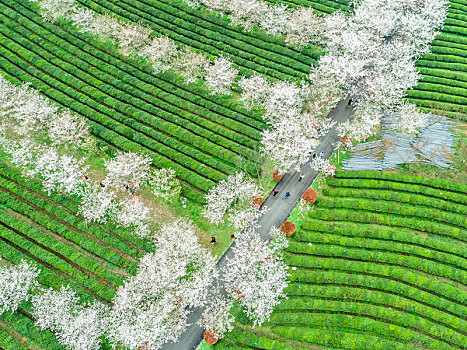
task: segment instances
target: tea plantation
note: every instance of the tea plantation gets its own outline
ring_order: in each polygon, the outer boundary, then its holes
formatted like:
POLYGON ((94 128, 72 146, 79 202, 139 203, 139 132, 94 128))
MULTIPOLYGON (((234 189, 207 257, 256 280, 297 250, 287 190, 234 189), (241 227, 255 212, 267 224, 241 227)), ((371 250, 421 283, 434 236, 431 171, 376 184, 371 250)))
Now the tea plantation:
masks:
POLYGON ((467 249, 467 186, 442 180, 384 172, 362 171, 339 171, 334 178, 327 180, 323 193, 305 218, 297 222, 301 229, 290 238, 285 260, 290 267, 290 283, 287 289, 288 299, 277 306, 269 322, 258 328, 253 329, 240 326, 214 349, 244 348, 259 349, 421 349, 463 349, 467 343, 467 249))

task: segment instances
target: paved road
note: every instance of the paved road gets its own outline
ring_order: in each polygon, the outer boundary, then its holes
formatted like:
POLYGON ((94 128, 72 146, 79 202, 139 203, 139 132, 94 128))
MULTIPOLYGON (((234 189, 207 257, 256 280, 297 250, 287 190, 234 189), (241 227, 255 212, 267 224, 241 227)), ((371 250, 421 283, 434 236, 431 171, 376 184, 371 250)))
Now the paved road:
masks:
MULTIPOLYGON (((318 174, 308 165, 302 165, 301 172, 306 176, 298 182, 300 173, 286 173, 274 189, 280 191, 274 198, 271 193, 266 199, 262 205, 269 208, 268 212, 258 219, 260 226, 257 231, 263 239, 268 241, 271 227, 279 227, 289 216, 292 211, 299 201, 304 191, 311 186, 318 174), (287 191, 292 195, 285 200, 285 194, 287 191)), ((352 114, 352 108, 347 108, 347 100, 343 100, 331 111, 329 115, 336 123, 332 129, 323 137, 320 145, 315 151, 317 154, 324 153, 324 158, 329 159, 333 152, 336 144, 340 139, 336 131, 336 125, 351 118, 352 114)), ((195 323, 202 316, 203 308, 196 308, 189 315, 188 323, 191 324, 181 336, 178 342, 166 344, 162 350, 191 350, 196 348, 202 340, 204 330, 195 323)), ((220 259, 217 265, 221 268, 226 265, 227 257, 232 258, 232 245, 220 259)))

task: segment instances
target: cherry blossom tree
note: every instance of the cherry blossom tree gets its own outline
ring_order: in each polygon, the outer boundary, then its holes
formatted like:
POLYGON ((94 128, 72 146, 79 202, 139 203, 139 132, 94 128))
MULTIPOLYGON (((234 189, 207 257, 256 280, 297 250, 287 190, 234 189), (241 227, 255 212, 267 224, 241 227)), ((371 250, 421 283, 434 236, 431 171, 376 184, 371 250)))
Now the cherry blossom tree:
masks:
POLYGON ((206 204, 203 211, 203 215, 215 224, 221 223, 226 216, 230 225, 240 229, 248 222, 253 221, 261 215, 266 209, 261 210, 253 204, 254 199, 261 195, 261 188, 250 178, 243 173, 236 173, 235 175, 231 175, 226 179, 221 181, 214 187, 210 189, 209 193, 205 196, 206 204))
POLYGON ((120 44, 126 55, 130 54, 132 51, 137 52, 147 45, 150 41, 150 36, 151 32, 152 32, 150 28, 139 24, 120 22, 120 31, 116 34, 120 44))
POLYGON ((137 349, 141 347, 152 350, 161 348, 164 343, 171 341, 176 341, 187 325, 187 318, 190 308, 205 305, 215 275, 215 260, 206 249, 202 248, 197 241, 193 225, 188 221, 179 220, 163 225, 156 237, 156 251, 145 255, 140 261, 136 275, 129 278, 116 294, 110 316, 109 338, 114 345, 119 344, 130 349, 137 349))
POLYGON ((391 115, 394 123, 393 128, 397 131, 405 133, 412 134, 416 133, 426 122, 428 120, 429 114, 421 112, 415 105, 407 102, 403 102, 391 115))
POLYGON ((278 4, 273 6, 270 5, 265 13, 262 13, 262 16, 259 21, 259 26, 274 35, 285 34, 288 23, 291 21, 291 16, 292 14, 288 7, 284 4, 278 4))
POLYGON ((88 29, 93 34, 101 36, 105 38, 109 38, 114 44, 117 43, 118 39, 117 34, 120 30, 121 26, 118 20, 113 16, 105 14, 107 15, 95 15, 88 29))
POLYGON ((319 172, 325 176, 334 176, 335 174, 336 167, 327 160, 323 158, 319 157, 313 158, 310 164, 311 168, 316 171, 319 172))
POLYGON ((0 146, 5 153, 7 157, 11 162, 17 166, 26 168, 30 167, 34 165, 36 160, 36 156, 35 152, 37 147, 37 145, 29 140, 22 140, 18 142, 5 137, 4 130, 0 130, 0 146))
POLYGON ((27 169, 25 175, 31 177, 37 175, 41 177, 44 190, 50 194, 54 192, 79 195, 83 193, 85 183, 84 176, 87 172, 88 166, 84 166, 84 158, 78 159, 65 154, 60 155, 57 150, 51 147, 47 148, 43 147, 39 153, 31 169, 27 169))
POLYGON ((107 327, 107 317, 108 309, 104 305, 97 302, 90 304, 79 305, 79 298, 75 291, 68 286, 62 286, 60 290, 56 291, 51 288, 33 296, 32 300, 33 308, 33 314, 36 319, 36 325, 43 329, 48 329, 56 333, 60 343, 74 350, 97 350, 101 348, 101 338, 107 327))
POLYGON ((53 144, 67 146, 72 145, 80 147, 86 139, 90 137, 89 128, 84 117, 79 116, 72 114, 67 109, 55 117, 51 119, 47 125, 48 131, 48 135, 53 144))
POLYGON ((150 177, 148 182, 152 193, 157 197, 168 200, 178 197, 181 191, 181 184, 177 179, 175 170, 168 168, 164 168, 160 169, 151 171, 150 177))
POLYGON ((296 46, 301 47, 311 43, 321 43, 325 33, 326 27, 324 19, 316 14, 313 8, 309 7, 299 7, 293 11, 290 18, 285 25, 286 41, 296 45, 296 46))
POLYGON ((0 94, 0 119, 4 122, 9 122, 9 133, 14 132, 21 136, 30 136, 31 133, 40 132, 44 133, 49 121, 57 115, 58 108, 52 104, 36 90, 31 88, 29 83, 25 83, 18 87, 7 81, 4 77, 0 77, 0 90, 3 94, 0 94))
MULTIPOLYGON (((230 1, 225 1, 223 5, 218 6, 218 10, 224 10, 229 11, 229 16, 231 20, 234 24, 240 25, 247 29, 250 29, 254 26, 260 26, 260 20, 263 16, 268 10, 268 5, 264 1, 250 0, 232 0, 230 1)), ((214 7, 204 4, 209 8, 213 8, 214 7)))
MULTIPOLYGON (((362 0, 355 3, 355 16, 347 16, 338 12, 326 17, 327 30, 325 35, 327 41, 326 54, 320 58, 320 70, 344 88, 344 95, 351 96, 360 108, 360 117, 356 118, 353 133, 360 139, 366 135, 370 135, 369 128, 374 130, 376 116, 381 115, 381 111, 407 111, 406 107, 401 106, 401 100, 405 95, 406 90, 416 85, 419 75, 415 67, 415 60, 428 51, 428 45, 435 37, 445 18, 447 0, 408 0, 396 1, 362 0), (357 132, 360 127, 366 130, 357 132), (366 110, 372 113, 365 114, 366 110)), ((422 114, 418 114, 413 121, 420 126, 422 114)), ((413 112, 404 115, 415 116, 413 112)))
POLYGON ((219 293, 213 292, 210 298, 209 304, 204 311, 202 317, 198 320, 197 324, 206 330, 214 330, 218 340, 219 339, 223 338, 225 334, 231 332, 234 327, 235 317, 229 312, 233 305, 233 300, 231 299, 228 300, 220 295, 219 293))
POLYGON ((263 130, 262 137, 262 142, 265 154, 273 161, 280 173, 285 173, 293 170, 300 171, 300 166, 308 161, 310 157, 310 152, 313 152, 320 143, 320 137, 326 134, 334 124, 330 119, 319 119, 310 114, 306 113, 291 117, 283 117, 270 122, 271 128, 263 130))
POLYGON ((9 267, 5 266, 0 267, 0 315, 8 311, 13 312, 17 310, 19 304, 23 301, 29 300, 31 290, 38 286, 37 277, 41 271, 37 267, 23 260, 22 259, 18 265, 10 266, 9 267))
POLYGON ((178 52, 178 48, 174 41, 173 41, 166 37, 154 37, 149 45, 144 46, 138 51, 138 55, 146 57, 153 63, 154 71, 156 73, 162 72, 172 67, 171 66, 170 63, 177 56, 178 52))
POLYGON ((119 209, 115 210, 114 216, 118 226, 123 226, 132 229, 135 234, 141 237, 147 237, 150 233, 150 225, 149 227, 151 209, 139 201, 135 201, 131 199, 121 200, 118 204, 119 209))
MULTIPOLYGON (((44 19, 53 23, 57 22, 60 18, 67 17, 70 12, 75 8, 75 0, 40 0, 39 5, 42 10, 41 14, 44 19)), ((35 2, 38 0, 29 0, 35 2)))
POLYGON ((109 191, 107 187, 102 188, 95 184, 85 186, 78 212, 84 217, 86 221, 104 224, 112 217, 117 209, 117 204, 114 192, 109 191))
POLYGON ((291 117, 298 115, 301 111, 309 88, 307 84, 298 85, 294 82, 284 81, 278 81, 273 84, 265 100, 264 105, 266 112, 266 118, 269 119, 277 118, 282 116, 291 117))
POLYGON ((121 188, 122 186, 129 185, 133 188, 136 189, 145 183, 149 179, 150 173, 150 166, 153 162, 149 156, 132 152, 119 152, 115 158, 105 162, 105 167, 108 173, 106 180, 110 185, 121 188))
POLYGON ((191 50, 184 46, 179 52, 177 57, 173 64, 174 69, 179 73, 185 78, 187 83, 195 82, 198 79, 204 79, 206 73, 205 68, 209 61, 204 55, 191 50))
POLYGON ((234 82, 236 77, 238 74, 238 70, 233 67, 232 61, 228 58, 221 55, 214 60, 213 64, 208 64, 205 66, 206 74, 205 81, 208 86, 213 89, 212 94, 228 93, 231 86, 234 82))
POLYGON ((96 17, 94 12, 89 9, 81 7, 72 8, 67 17, 72 20, 74 25, 79 28, 81 32, 87 32, 92 27, 96 17))
POLYGON ((325 28, 323 19, 317 16, 311 7, 303 7, 293 8, 281 3, 272 4, 268 2, 260 0, 185 0, 191 7, 196 7, 202 4, 211 11, 219 11, 224 14, 229 16, 233 24, 240 25, 249 30, 256 26, 261 28, 274 35, 286 35, 286 41, 296 43, 299 47, 314 42, 319 42, 320 37, 325 28))
POLYGON ((276 228, 271 229, 272 244, 268 245, 249 225, 238 235, 232 248, 233 252, 233 258, 228 258, 226 265, 222 270, 222 278, 230 295, 238 300, 245 309, 245 314, 254 321, 254 326, 260 325, 269 318, 275 305, 279 304, 280 300, 286 297, 283 291, 288 285, 288 268, 283 261, 282 250, 288 245, 285 235, 276 228))
POLYGON ((246 108, 250 109, 254 106, 262 106, 265 102, 267 96, 271 88, 271 85, 266 78, 263 77, 255 73, 250 77, 248 78, 244 76, 240 79, 238 85, 242 89, 241 96, 240 100, 243 101, 246 108))

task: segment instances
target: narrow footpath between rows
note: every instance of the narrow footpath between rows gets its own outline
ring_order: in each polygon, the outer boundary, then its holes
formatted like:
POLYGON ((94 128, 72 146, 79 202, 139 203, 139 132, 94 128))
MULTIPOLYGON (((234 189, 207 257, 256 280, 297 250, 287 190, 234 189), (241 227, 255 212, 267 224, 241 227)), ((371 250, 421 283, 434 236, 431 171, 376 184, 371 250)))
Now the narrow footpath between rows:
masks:
MULTIPOLYGON (((278 190, 278 194, 274 197, 270 194, 264 201, 263 206, 267 206, 270 209, 262 216, 258 220, 260 226, 257 231, 265 241, 270 241, 269 232, 272 226, 278 227, 287 219, 294 208, 299 202, 304 191, 311 186, 318 174, 308 164, 301 166, 301 172, 306 176, 299 182, 300 173, 296 172, 284 174, 283 178, 279 182, 274 189, 278 190), (290 197, 285 198, 285 192, 290 192, 290 197)), ((323 136, 320 144, 315 151, 318 155, 323 151, 325 159, 329 159, 333 152, 335 147, 340 140, 336 130, 337 126, 352 117, 353 107, 347 107, 348 98, 339 102, 337 106, 328 114, 336 123, 327 134, 323 136)), ((196 348, 202 340, 204 331, 196 322, 201 318, 204 308, 196 308, 190 314, 188 320, 189 326, 176 343, 169 343, 162 347, 163 350, 191 350, 196 348)), ((233 254, 232 249, 233 242, 216 265, 221 269, 226 263, 227 257, 232 258, 233 254)))

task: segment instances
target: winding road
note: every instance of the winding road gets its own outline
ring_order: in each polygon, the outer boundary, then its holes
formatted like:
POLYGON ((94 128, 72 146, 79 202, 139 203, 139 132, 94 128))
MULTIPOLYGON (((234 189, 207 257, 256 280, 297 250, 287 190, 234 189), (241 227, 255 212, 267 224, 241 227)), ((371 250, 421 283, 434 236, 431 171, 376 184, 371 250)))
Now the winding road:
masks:
MULTIPOLYGON (((294 208, 300 200, 304 191, 311 186, 318 174, 307 163, 301 167, 301 172, 305 175, 303 179, 299 181, 300 172, 286 173, 274 188, 279 193, 274 197, 270 194, 262 204, 266 206, 270 209, 262 216, 258 220, 260 226, 257 231, 265 241, 269 241, 269 232, 272 226, 278 227, 287 219, 294 208), (285 192, 290 192, 291 196, 285 199, 285 192)), ((324 153, 324 158, 329 159, 332 154, 337 143, 340 139, 336 132, 337 125, 351 118, 353 114, 353 109, 347 106, 347 99, 339 102, 337 106, 327 115, 336 122, 327 134, 322 137, 321 142, 315 151, 317 154, 324 153)), ((162 347, 163 350, 191 350, 196 348, 202 340, 204 330, 195 323, 202 315, 204 308, 194 308, 190 314, 188 320, 189 326, 176 343, 169 343, 162 347)), ((232 258, 233 255, 232 248, 233 243, 226 251, 217 264, 218 268, 225 266, 228 257, 232 258)))

